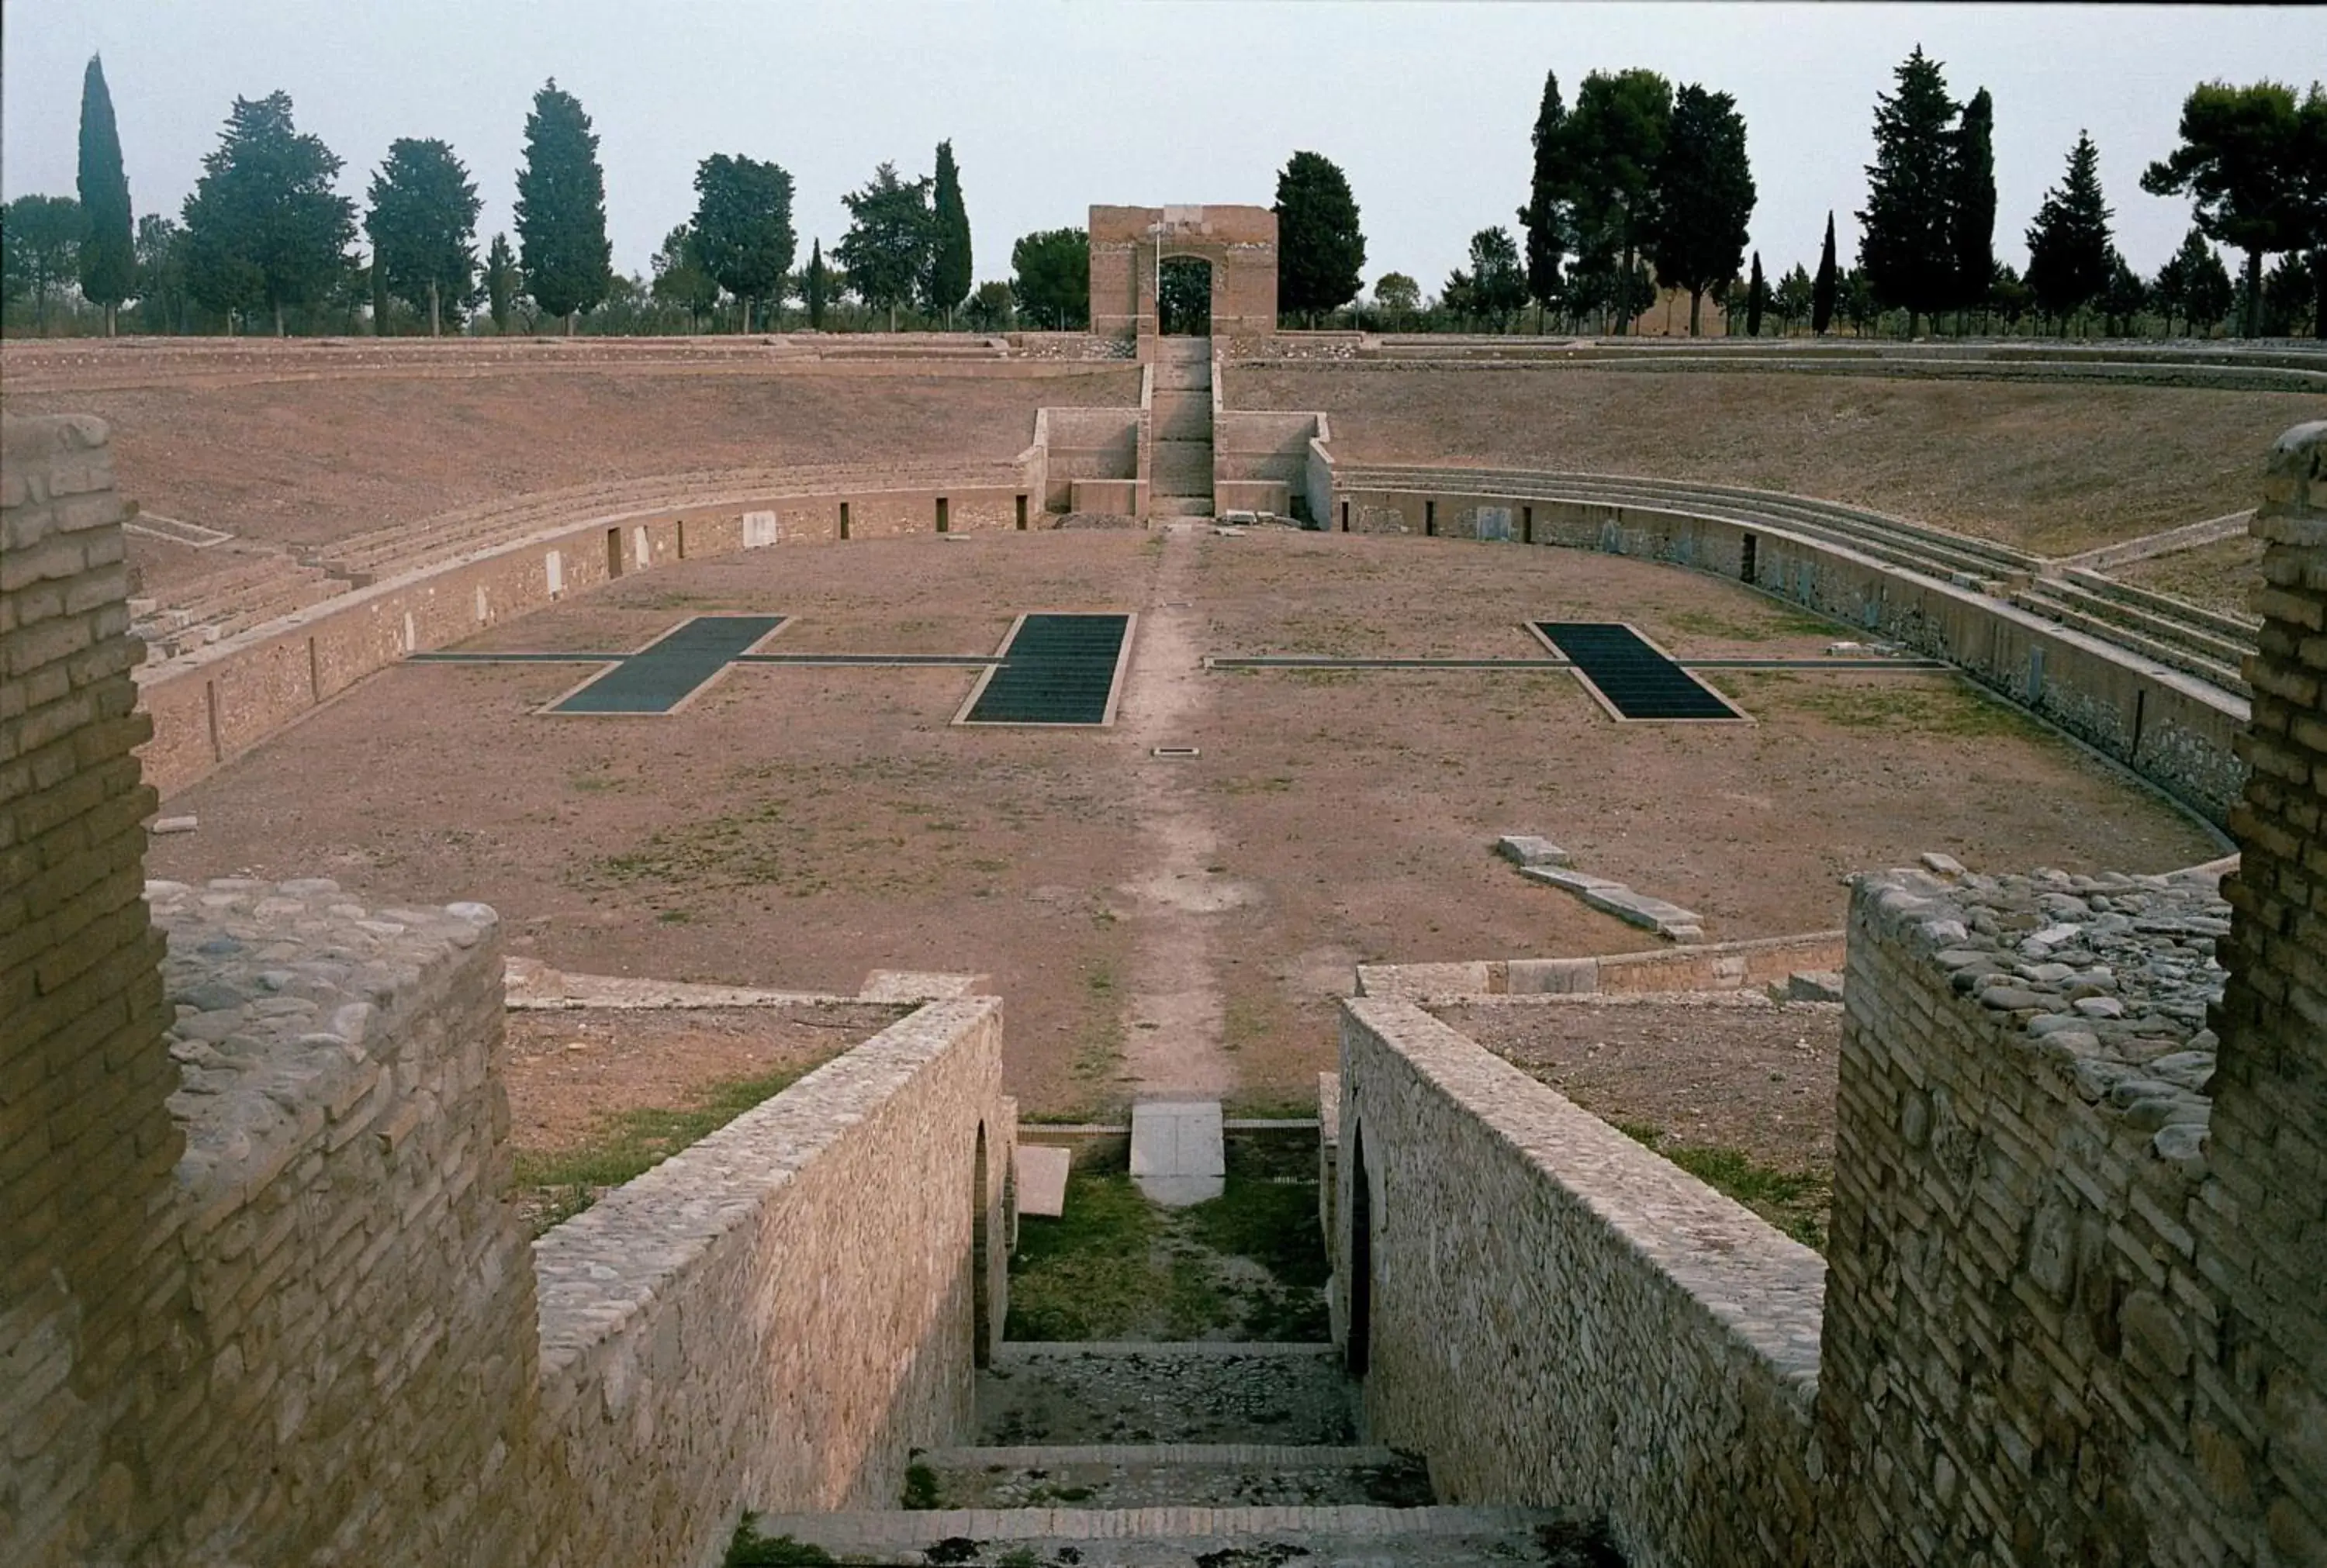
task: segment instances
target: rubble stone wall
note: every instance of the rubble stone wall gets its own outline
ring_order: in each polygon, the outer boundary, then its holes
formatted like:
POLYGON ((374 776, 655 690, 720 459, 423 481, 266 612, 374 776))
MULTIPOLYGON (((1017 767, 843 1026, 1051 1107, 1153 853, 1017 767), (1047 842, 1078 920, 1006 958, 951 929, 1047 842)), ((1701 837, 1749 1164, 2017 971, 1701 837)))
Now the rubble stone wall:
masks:
POLYGON ((1815 1253, 1407 1002, 1359 998, 1342 1004, 1333 1318, 1346 1342, 1366 1317, 1366 1414, 1370 1439, 1426 1453, 1442 1499, 1602 1509, 1633 1568, 1696 1568, 1811 1563, 1821 1458, 1813 1428, 1824 1266, 1815 1253), (1359 1268, 1358 1214, 1369 1213, 1369 1271, 1359 1268), (1370 1308, 1352 1315, 1360 1290, 1370 1308))

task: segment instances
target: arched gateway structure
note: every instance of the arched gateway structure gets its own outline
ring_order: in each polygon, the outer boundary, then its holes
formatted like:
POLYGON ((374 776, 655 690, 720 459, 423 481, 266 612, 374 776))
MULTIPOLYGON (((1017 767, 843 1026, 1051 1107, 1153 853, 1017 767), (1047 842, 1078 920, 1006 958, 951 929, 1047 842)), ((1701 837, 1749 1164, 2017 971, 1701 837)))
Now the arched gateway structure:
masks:
POLYGON ((1277 220, 1272 209, 1251 206, 1122 207, 1093 205, 1089 218, 1090 330, 1103 336, 1134 331, 1145 341, 1158 333, 1157 276, 1163 261, 1183 257, 1202 259, 1211 266, 1210 332, 1220 337, 1266 336, 1276 327, 1277 220))

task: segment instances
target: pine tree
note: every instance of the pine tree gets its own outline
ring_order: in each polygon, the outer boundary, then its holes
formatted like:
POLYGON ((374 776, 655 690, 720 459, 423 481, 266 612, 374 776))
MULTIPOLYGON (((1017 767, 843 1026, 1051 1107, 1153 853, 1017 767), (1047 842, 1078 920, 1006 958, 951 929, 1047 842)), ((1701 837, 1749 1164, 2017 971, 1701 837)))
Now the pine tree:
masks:
POLYGON ((819 239, 812 241, 812 252, 805 280, 805 303, 811 329, 819 331, 823 329, 828 297, 830 280, 829 270, 822 257, 819 239))
POLYGON ((441 335, 444 310, 448 304, 465 313, 476 300, 475 220, 482 204, 464 166, 443 140, 396 139, 369 187, 366 231, 372 244, 377 285, 428 314, 431 336, 441 335))
POLYGON ((1335 310, 1355 299, 1361 285, 1366 252, 1358 208, 1343 171, 1319 154, 1295 151, 1278 175, 1274 210, 1278 219, 1278 303, 1280 310, 1305 314, 1313 322, 1316 312, 1335 310))
POLYGON ((1897 93, 1878 96, 1874 119, 1876 162, 1865 168, 1870 181, 1867 208, 1856 214, 1861 222, 1860 264, 1884 305, 1904 307, 1909 313, 1909 337, 1914 337, 1919 315, 1943 308, 1954 296, 1957 264, 1952 240, 1956 105, 1948 96, 1939 62, 1926 59, 1919 45, 1896 71, 1897 93))
POLYGON ((332 181, 343 164, 317 136, 295 133, 290 96, 279 91, 259 100, 236 98, 218 148, 203 158, 204 173, 182 210, 188 235, 188 283, 195 300, 220 313, 269 308, 277 336, 285 331, 285 306, 319 298, 336 282, 347 265, 346 250, 354 235, 353 203, 333 191, 332 181))
POLYGON ((715 154, 700 161, 694 181, 698 201, 692 224, 692 259, 708 277, 740 301, 739 331, 750 332, 753 302, 780 302, 797 247, 791 215, 794 189, 792 177, 777 163, 715 154))
POLYGON ((1960 312, 1984 302, 1994 274, 1993 235, 1996 204, 1993 149, 1993 99, 1984 87, 1965 106, 1954 139, 1949 184, 1949 239, 1954 268, 1953 295, 1960 329, 1960 312))
POLYGON ((92 55, 85 70, 79 126, 78 192, 87 228, 79 250, 79 282, 84 297, 103 308, 107 336, 116 333, 118 305, 132 294, 136 278, 132 210, 114 111, 98 56, 92 55))
POLYGON ((1018 238, 1012 249, 1013 294, 1020 316, 1054 331, 1077 329, 1088 323, 1090 273, 1088 230, 1078 228, 1033 232, 1018 238))
POLYGON ((1648 246, 1661 280, 1690 291, 1689 334, 1698 336, 1704 291, 1735 277, 1742 261, 1756 193, 1747 154, 1745 126, 1731 96, 1689 84, 1676 94, 1659 167, 1648 246))
POLYGON ((2098 173, 2098 152, 2089 136, 2082 132, 2071 151, 2062 184, 2047 193, 2025 238, 2031 257, 2025 278, 2041 312, 2059 318, 2065 336, 2068 318, 2104 292, 2111 278, 2109 261, 2113 247, 2108 220, 2112 212, 2104 201, 2098 173))
POLYGON ((2176 315, 2181 316, 2191 331, 2203 337, 2204 330, 2219 322, 2229 306, 2233 290, 2226 269, 2200 229, 2192 227, 2173 257, 2162 266, 2150 292, 2165 317, 2169 336, 2176 315))
POLYGON ((34 301, 36 330, 45 332, 47 302, 52 290, 76 270, 78 250, 86 229, 86 219, 75 198, 26 195, 13 200, 0 212, 0 272, 7 296, 31 293, 34 301))
POLYGON ((949 327, 953 312, 969 293, 974 274, 971 231, 949 140, 938 145, 933 191, 935 235, 930 268, 929 303, 933 313, 943 313, 949 327))
MULTIPOLYGON (((2291 89, 2267 80, 2245 89, 2219 82, 2200 85, 2185 99, 2179 125, 2181 143, 2168 159, 2152 163, 2140 179, 2143 191, 2158 196, 2187 191, 2193 197, 2196 223, 2207 238, 2246 252, 2241 335, 2257 333, 2264 257, 2304 244, 2306 197, 2327 187, 2316 166, 2327 159, 2327 145, 2313 147, 2305 128, 2312 106, 2298 109, 2291 89)), ((2315 111, 2327 121, 2327 105, 2315 111)))
POLYGON ((1813 285, 1811 313, 1813 331, 1819 336, 1825 335, 1832 323, 1837 300, 1837 261, 1834 217, 1830 210, 1825 234, 1819 266, 1813 285))
POLYGON ((853 222, 835 250, 858 297, 869 306, 887 309, 889 331, 896 331, 896 309, 926 290, 934 239, 934 216, 930 202, 931 180, 902 181, 892 162, 879 164, 873 181, 863 190, 843 195, 853 222))
POLYGON ((1561 270, 1566 251, 1568 217, 1564 191, 1565 173, 1560 138, 1565 117, 1556 74, 1547 72, 1538 115, 1532 133, 1533 165, 1529 200, 1518 214, 1525 231, 1527 280, 1529 295, 1537 306, 1537 331, 1541 331, 1544 308, 1559 301, 1561 270))
POLYGON ((1610 258, 1619 296, 1618 331, 1629 331, 1633 311, 1621 308, 1633 294, 1637 257, 1655 229, 1657 175, 1672 113, 1672 91, 1666 79, 1651 71, 1634 68, 1612 76, 1597 72, 1588 75, 1561 134, 1579 252, 1610 258))
POLYGON ((497 232, 489 249, 484 273, 490 314, 497 332, 506 333, 509 328, 512 304, 521 282, 519 267, 505 234, 497 232))
POLYGON ((524 163, 519 173, 515 212, 527 291, 542 310, 565 320, 568 335, 575 331, 576 316, 605 300, 612 282, 611 248, 606 231, 603 176, 597 156, 598 140, 578 99, 558 89, 553 78, 536 95, 526 125, 524 163))
POLYGON ((1747 335, 1759 338, 1768 294, 1761 257, 1756 250, 1752 257, 1747 308, 1747 335))

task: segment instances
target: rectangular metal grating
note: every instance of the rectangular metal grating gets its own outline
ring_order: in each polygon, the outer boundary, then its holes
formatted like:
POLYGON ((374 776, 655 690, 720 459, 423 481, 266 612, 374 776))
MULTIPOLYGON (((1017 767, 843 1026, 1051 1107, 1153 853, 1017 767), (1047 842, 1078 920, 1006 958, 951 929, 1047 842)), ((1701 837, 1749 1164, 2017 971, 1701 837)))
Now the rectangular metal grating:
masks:
POLYGON ((734 659, 775 630, 786 619, 780 615, 728 616, 696 616, 566 695, 547 710, 553 714, 650 714, 668 713, 728 668, 734 659))
POLYGON ((962 722, 966 723, 1092 725, 1105 724, 1129 624, 1127 614, 1030 613, 1023 617, 962 722))
POLYGON ((1576 664, 1580 675, 1626 720, 1739 720, 1745 716, 1623 623, 1533 622, 1539 635, 1576 664))

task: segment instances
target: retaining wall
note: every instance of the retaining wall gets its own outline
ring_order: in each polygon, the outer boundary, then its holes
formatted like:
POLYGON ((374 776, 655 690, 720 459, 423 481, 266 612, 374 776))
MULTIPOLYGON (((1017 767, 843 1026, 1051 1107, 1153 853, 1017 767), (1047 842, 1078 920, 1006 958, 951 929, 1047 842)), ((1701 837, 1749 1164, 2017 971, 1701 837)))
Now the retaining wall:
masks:
POLYGON ((139 689, 154 733, 142 751, 147 777, 166 798, 365 677, 411 653, 446 647, 502 621, 637 571, 693 558, 784 543, 831 543, 842 538, 844 507, 848 539, 879 538, 934 532, 941 497, 950 533, 1014 529, 1039 509, 1039 495, 1025 483, 986 476, 982 483, 846 494, 775 495, 725 503, 593 518, 360 588, 216 644, 157 671, 139 689))
POLYGON ((1425 522, 1440 537, 1522 540, 1642 557, 1739 580, 1878 637, 1948 661, 2136 772, 2217 824, 2225 821, 2245 776, 2232 742, 2248 720, 2248 703, 2190 676, 1995 599, 1808 536, 1670 509, 1568 501, 1487 491, 1336 488, 1332 503, 1354 532, 1425 532, 1425 522), (1747 538, 1754 540, 1753 574, 1743 574, 1747 538))
POLYGON ((1370 1440, 1425 1452, 1441 1498, 1603 1509, 1633 1568, 1698 1568, 1811 1562, 1820 1458, 1812 1424, 1824 1267, 1817 1255, 1407 1002, 1360 998, 1342 1005, 1333 1317, 1346 1341, 1362 1332, 1369 1359, 1364 1397, 1370 1440), (1358 1214, 1369 1213, 1370 1271, 1357 1265, 1358 1214), (1353 1317, 1354 1289, 1369 1302, 1353 1317))
POLYGON ((1047 454, 1046 476, 1041 487, 1042 509, 1054 512, 1075 509, 1076 481, 1134 481, 1137 478, 1140 409, 1127 408, 1047 408, 1042 411, 1036 445, 1047 454))
POLYGON ((1403 998, 1609 993, 1624 994, 1715 991, 1762 987, 1782 982, 1797 971, 1839 971, 1844 965, 1846 935, 1836 930, 1595 957, 1462 961, 1398 965, 1360 965, 1355 972, 1359 995, 1403 998))

